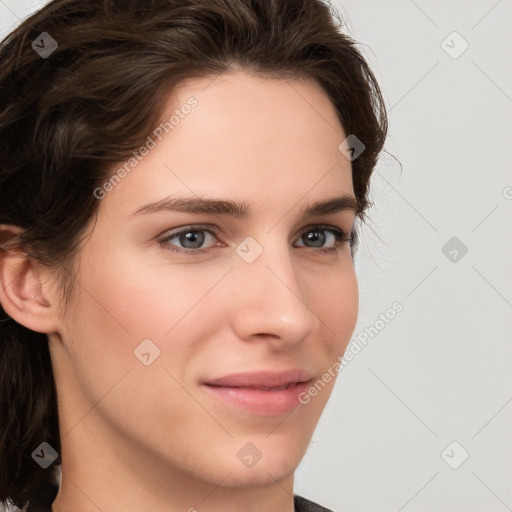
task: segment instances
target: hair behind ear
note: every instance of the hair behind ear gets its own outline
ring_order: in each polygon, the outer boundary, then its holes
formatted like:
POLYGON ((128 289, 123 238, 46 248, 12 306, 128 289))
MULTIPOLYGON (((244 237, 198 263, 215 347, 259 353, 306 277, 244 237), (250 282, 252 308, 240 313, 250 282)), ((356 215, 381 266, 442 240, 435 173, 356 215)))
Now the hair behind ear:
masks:
POLYGON ((56 390, 53 375, 47 335, 29 330, 11 319, 0 305, 0 501, 22 509, 30 501, 27 512, 35 511, 40 507, 50 506, 57 493, 53 472, 55 466, 61 462, 56 390), (42 442, 47 442, 60 455, 47 469, 42 468, 31 455, 42 442))

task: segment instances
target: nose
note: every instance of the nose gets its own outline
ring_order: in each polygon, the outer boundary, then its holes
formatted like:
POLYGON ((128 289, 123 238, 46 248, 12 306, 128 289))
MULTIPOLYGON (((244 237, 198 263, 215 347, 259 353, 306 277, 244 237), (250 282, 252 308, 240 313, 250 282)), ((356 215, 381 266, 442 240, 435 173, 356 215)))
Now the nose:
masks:
POLYGON ((300 275, 297 267, 294 268, 293 255, 285 244, 273 244, 269 243, 264 246, 261 255, 251 263, 238 259, 231 277, 236 282, 231 319, 231 326, 240 340, 248 341, 263 340, 278 349, 291 348, 304 340, 319 328, 321 321, 315 309, 315 304, 308 304, 309 295, 305 282, 301 282, 300 275))

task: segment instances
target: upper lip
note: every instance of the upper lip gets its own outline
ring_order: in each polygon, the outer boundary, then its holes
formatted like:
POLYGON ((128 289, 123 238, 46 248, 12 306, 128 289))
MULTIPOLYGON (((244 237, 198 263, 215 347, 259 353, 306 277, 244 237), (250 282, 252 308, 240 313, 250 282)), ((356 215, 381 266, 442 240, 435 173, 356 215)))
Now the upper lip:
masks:
POLYGON ((312 375, 304 369, 297 368, 281 371, 272 371, 268 370, 239 373, 229 375, 205 381, 204 384, 216 386, 229 387, 261 387, 270 388, 279 387, 293 383, 306 382, 312 379, 312 375))

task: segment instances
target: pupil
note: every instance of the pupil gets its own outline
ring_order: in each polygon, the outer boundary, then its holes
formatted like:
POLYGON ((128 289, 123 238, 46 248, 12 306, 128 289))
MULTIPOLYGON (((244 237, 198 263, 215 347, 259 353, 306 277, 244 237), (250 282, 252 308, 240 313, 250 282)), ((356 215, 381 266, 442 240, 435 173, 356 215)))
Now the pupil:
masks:
POLYGON ((191 231, 180 236, 180 243, 186 248, 199 248, 204 242, 204 233, 196 231, 191 231))
POLYGON ((317 247, 321 247, 325 242, 325 236, 322 232, 318 231, 311 231, 306 234, 306 236, 307 240, 313 244, 313 246, 317 247))

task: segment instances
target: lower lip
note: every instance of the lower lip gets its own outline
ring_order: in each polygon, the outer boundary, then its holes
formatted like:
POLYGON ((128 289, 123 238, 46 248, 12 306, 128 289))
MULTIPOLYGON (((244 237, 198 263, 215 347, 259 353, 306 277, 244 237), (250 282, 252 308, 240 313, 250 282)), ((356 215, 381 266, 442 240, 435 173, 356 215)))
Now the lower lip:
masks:
POLYGON ((267 391, 254 389, 245 389, 241 388, 203 385, 206 390, 217 398, 227 403, 235 406, 239 408, 261 416, 276 416, 290 412, 302 404, 299 400, 299 395, 309 387, 309 382, 298 383, 286 389, 273 391, 271 390, 267 391))

